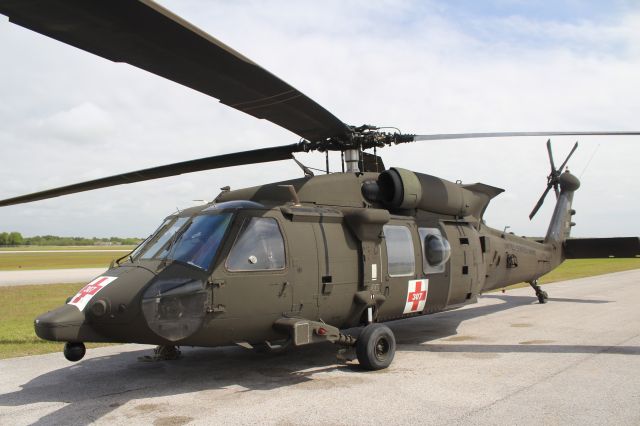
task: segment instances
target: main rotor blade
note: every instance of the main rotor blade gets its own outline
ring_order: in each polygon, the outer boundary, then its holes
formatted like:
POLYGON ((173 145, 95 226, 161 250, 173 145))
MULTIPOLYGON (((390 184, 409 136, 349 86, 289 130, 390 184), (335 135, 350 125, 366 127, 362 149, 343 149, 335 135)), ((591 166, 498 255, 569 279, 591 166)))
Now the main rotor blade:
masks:
POLYGON ((225 104, 255 117, 268 120, 312 142, 349 134, 349 128, 331 113, 296 89, 213 37, 150 0, 0 0, 0 13, 8 16, 11 22, 115 62, 125 62, 218 99, 225 104))
POLYGON ((138 182, 200 171, 250 164, 269 162, 290 159, 293 153, 304 151, 302 144, 294 144, 285 146, 265 148, 215 156, 171 164, 121 174, 47 190, 3 200, 0 200, 0 207, 42 200, 75 193, 113 186, 138 182))
POLYGON ((555 174, 556 170, 553 157, 551 145, 551 141, 552 140, 548 139, 546 145, 551 168, 551 173, 552 175, 555 174))
POLYGON ((439 134, 413 135, 413 140, 401 141, 404 142, 431 140, 466 139, 472 138, 514 137, 543 136, 615 136, 636 135, 640 135, 640 131, 615 131, 611 132, 601 131, 544 131, 542 132, 499 132, 477 133, 463 133, 439 134))
POLYGON ((529 215, 530 220, 533 218, 543 204, 546 197, 548 193, 553 185, 550 182, 547 187, 529 215))
POLYGON ((578 142, 576 142, 573 147, 572 149, 558 170, 561 173, 565 166, 568 162, 570 158, 576 150, 578 147, 578 142))

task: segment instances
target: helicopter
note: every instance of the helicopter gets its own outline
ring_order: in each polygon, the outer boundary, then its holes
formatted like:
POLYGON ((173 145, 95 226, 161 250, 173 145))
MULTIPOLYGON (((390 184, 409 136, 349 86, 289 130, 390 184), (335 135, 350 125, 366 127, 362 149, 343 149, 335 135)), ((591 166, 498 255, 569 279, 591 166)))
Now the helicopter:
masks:
POLYGON ((397 167, 386 168, 376 149, 420 141, 491 137, 579 135, 639 135, 640 132, 513 132, 416 135, 396 132, 374 125, 349 126, 307 96, 226 45, 150 0, 89 2, 77 0, 0 0, 0 13, 8 16, 11 22, 115 62, 125 62, 208 95, 230 107, 287 129, 301 137, 298 143, 225 154, 160 166, 0 200, 0 207, 42 200, 69 194, 212 169, 285 160, 297 161, 305 177, 235 190, 225 187, 212 202, 169 214, 147 239, 68 299, 64 305, 35 319, 35 333, 42 339, 65 342, 64 355, 71 362, 84 358, 86 341, 157 344, 156 359, 178 358, 178 347, 238 345, 249 348, 260 347, 275 351, 285 347, 329 342, 355 350, 360 366, 371 371, 389 367, 396 351, 395 337, 385 322, 441 312, 474 303, 481 293, 523 281, 530 284, 541 304, 549 299, 536 280, 570 257, 636 257, 640 251, 638 237, 618 239, 569 239, 575 213, 571 204, 581 181, 565 168, 578 143, 557 168, 549 140, 547 146, 550 168, 545 190, 529 216, 534 217, 552 190, 557 202, 546 234, 542 240, 530 239, 488 227, 482 218, 491 200, 504 190, 483 183, 463 184, 397 167), (318 175, 295 159, 294 154, 340 152, 343 167, 340 172, 318 175))

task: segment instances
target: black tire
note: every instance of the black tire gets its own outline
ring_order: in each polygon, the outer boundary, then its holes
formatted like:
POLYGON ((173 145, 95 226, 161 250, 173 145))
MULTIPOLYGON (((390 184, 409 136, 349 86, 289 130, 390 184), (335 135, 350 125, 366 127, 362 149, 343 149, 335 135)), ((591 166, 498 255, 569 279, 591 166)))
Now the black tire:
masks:
POLYGON ((538 299, 540 304, 543 304, 547 303, 548 295, 546 291, 539 291, 541 292, 537 294, 538 299))
POLYGON ((362 331, 356 342, 356 354, 361 367, 368 370, 378 370, 386 368, 390 365, 394 357, 396 348, 395 338, 392 331, 385 325, 373 323, 365 327, 362 331))
POLYGON ((64 344, 63 354, 67 360, 72 362, 76 362, 80 360, 85 356, 86 352, 85 345, 81 342, 68 342, 64 344))

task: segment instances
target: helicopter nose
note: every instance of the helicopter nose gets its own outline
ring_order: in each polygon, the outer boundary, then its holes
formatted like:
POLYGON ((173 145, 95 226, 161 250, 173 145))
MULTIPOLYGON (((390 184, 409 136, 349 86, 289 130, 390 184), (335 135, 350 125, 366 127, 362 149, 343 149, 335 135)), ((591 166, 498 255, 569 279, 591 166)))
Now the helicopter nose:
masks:
POLYGON ((139 302, 139 292, 156 275, 145 268, 132 266, 125 267, 112 268, 86 285, 74 296, 68 299, 65 305, 37 317, 34 324, 35 331, 38 336, 46 340, 72 342, 107 342, 112 341, 128 330, 140 311, 135 308, 139 302))
POLYGON ((74 306, 66 304, 54 310, 41 315, 35 319, 34 324, 35 331, 37 336, 43 339, 53 341, 77 342, 88 341, 105 341, 105 338, 99 335, 86 324, 85 314, 74 306))

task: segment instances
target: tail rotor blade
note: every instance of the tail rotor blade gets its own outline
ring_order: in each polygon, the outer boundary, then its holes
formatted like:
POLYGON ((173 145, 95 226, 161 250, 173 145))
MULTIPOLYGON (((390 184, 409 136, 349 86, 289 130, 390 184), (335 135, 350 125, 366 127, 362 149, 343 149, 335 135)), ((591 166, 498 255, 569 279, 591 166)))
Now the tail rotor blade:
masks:
POLYGON ((547 178, 547 187, 529 215, 530 220, 533 218, 543 204, 545 199, 552 187, 558 200, 560 194, 559 183, 559 179, 562 171, 577 148, 578 146, 578 142, 576 142, 564 161, 558 169, 556 169, 553 157, 550 140, 548 140, 546 144, 551 168, 551 172, 547 178))
POLYGON ((553 185, 549 184, 536 204, 529 216, 530 220, 533 218, 543 204, 546 197, 550 190, 553 185))
POLYGON ((558 170, 559 170, 561 173, 570 158, 576 150, 578 146, 578 142, 576 142, 573 147, 572 149, 558 170))
POLYGON ((554 173, 556 170, 553 157, 551 146, 551 142, 550 139, 548 139, 546 144, 552 173, 554 173))

